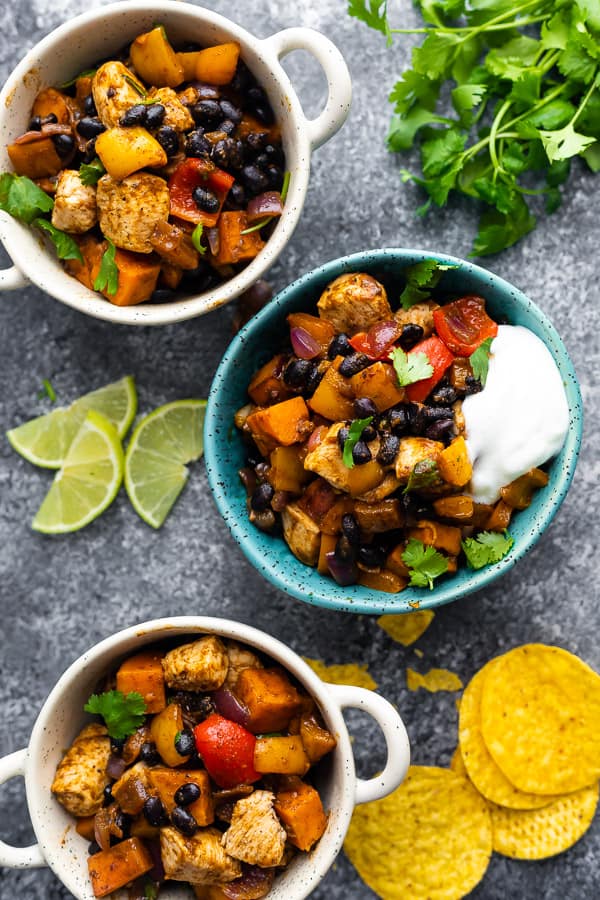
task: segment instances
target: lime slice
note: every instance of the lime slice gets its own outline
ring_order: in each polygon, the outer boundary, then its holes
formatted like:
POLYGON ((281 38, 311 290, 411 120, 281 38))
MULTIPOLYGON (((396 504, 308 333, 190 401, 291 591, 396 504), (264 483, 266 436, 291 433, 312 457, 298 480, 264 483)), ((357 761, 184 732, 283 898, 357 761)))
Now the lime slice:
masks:
POLYGON ((190 400, 175 401, 160 407, 140 421, 132 435, 125 457, 125 487, 134 509, 145 522, 155 528, 161 526, 184 486, 189 474, 186 465, 200 457, 203 451, 203 428, 206 400, 190 400))
POLYGON ((87 394, 74 401, 69 407, 58 408, 47 414, 29 421, 18 427, 7 432, 7 436, 12 448, 33 464, 47 468, 60 468, 64 462, 71 444, 85 418, 88 411, 92 409, 104 415, 116 428, 120 439, 124 437, 135 415, 137 407, 137 394, 132 376, 126 376, 118 381, 87 394))
POLYGON ((88 524, 103 512, 116 496, 122 480, 124 459, 120 438, 114 426, 105 416, 91 409, 70 445, 63 466, 56 474, 53 482, 32 524, 33 529, 48 534, 55 534, 75 531, 88 524))

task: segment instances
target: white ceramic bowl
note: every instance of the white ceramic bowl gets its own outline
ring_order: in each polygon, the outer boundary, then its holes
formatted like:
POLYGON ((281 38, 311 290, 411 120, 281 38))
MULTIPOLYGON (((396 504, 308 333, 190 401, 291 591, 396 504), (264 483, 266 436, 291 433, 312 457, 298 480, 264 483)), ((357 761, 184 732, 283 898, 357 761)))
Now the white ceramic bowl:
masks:
POLYGON ((205 46, 233 40, 241 44, 241 56, 267 93, 281 129, 287 167, 292 176, 284 212, 266 246, 250 264, 234 277, 209 291, 167 303, 117 307, 65 273, 53 250, 48 248, 37 232, 0 211, 0 237, 14 265, 0 273, 0 291, 23 287, 30 281, 64 303, 97 318, 120 323, 147 325, 168 324, 201 315, 238 297, 272 265, 290 239, 301 213, 307 191, 311 152, 333 136, 345 121, 350 107, 351 81, 344 59, 335 46, 319 32, 303 27, 287 29, 261 40, 214 11, 172 0, 130 0, 92 10, 61 25, 29 51, 7 80, 0 94, 0 171, 12 170, 5 146, 26 130, 33 101, 42 87, 60 84, 121 48, 159 20, 174 43, 195 41, 205 46), (328 81, 328 97, 323 111, 314 119, 307 119, 280 59, 297 48, 311 52, 322 66, 328 81))
MULTIPOLYGON (((298 854, 290 865, 276 879, 268 900, 301 900, 310 894, 327 872, 341 848, 355 805, 386 796, 402 782, 409 764, 409 743, 402 720, 391 704, 374 692, 356 687, 324 684, 289 647, 265 633, 246 625, 219 618, 177 617, 147 622, 120 632, 98 643, 73 663, 61 677, 45 702, 34 726, 29 746, 0 760, 0 784, 17 775, 24 775, 28 807, 38 844, 25 848, 14 848, 0 841, 0 867, 38 867, 48 865, 73 895, 81 900, 93 900, 87 866, 87 842, 76 833, 73 819, 55 799, 50 790, 57 766, 64 752, 84 724, 83 706, 102 675, 114 668, 127 656, 145 645, 162 639, 210 633, 243 642, 265 653, 292 673, 317 702, 327 727, 337 737, 337 746, 329 758, 327 771, 318 787, 329 817, 326 830, 311 854, 298 854), (358 708, 370 714, 382 730, 387 746, 387 762, 382 772, 369 780, 357 778, 350 739, 341 711, 347 707, 358 708)), ((161 892, 161 900, 171 900, 192 894, 174 884, 161 892)))

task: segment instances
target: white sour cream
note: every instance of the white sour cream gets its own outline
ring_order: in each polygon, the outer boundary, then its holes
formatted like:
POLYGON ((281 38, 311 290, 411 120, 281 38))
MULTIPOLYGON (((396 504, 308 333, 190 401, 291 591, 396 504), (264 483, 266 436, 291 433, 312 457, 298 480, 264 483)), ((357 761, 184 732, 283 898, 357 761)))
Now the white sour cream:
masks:
POLYGON ((525 327, 501 325, 492 343, 488 375, 484 389, 479 393, 466 397, 463 403, 467 447, 473 467, 471 494, 477 502, 492 503, 498 499, 501 488, 532 468, 540 465, 556 454, 563 445, 569 425, 569 412, 564 388, 559 371, 549 350, 535 334, 525 327))

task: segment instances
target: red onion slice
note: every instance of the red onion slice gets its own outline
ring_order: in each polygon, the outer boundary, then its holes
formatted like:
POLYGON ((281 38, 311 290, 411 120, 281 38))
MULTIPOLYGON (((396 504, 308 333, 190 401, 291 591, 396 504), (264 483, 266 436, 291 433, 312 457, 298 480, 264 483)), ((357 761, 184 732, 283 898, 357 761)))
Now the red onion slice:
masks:
POLYGON ((310 436, 307 446, 308 452, 310 452, 316 448, 324 439, 328 431, 327 426, 321 425, 314 429, 310 436))
POLYGON ((111 841, 111 814, 108 808, 103 808, 96 813, 94 820, 94 837, 101 850, 105 850, 109 849, 111 841))
POLYGON ((118 780, 123 774, 127 766, 126 761, 120 756, 111 753, 106 766, 106 773, 111 779, 118 780))
POLYGON ((275 191, 267 191, 251 199, 248 204, 247 209, 247 220, 250 225, 264 217, 276 217, 281 215, 283 211, 283 204, 279 192, 275 191))
POLYGON ((220 715, 246 728, 249 720, 249 711, 233 693, 226 688, 222 687, 216 691, 212 692, 211 696, 220 715))
POLYGON ((219 230, 215 227, 209 227, 204 229, 204 233, 206 236, 210 251, 212 255, 216 256, 219 252, 220 244, 219 230))
POLYGON ((301 327, 293 327, 290 331, 290 336, 292 347, 296 356, 302 359, 309 360, 313 359, 321 353, 321 349, 320 345, 314 337, 305 329, 301 327))
POLYGON ((358 575, 358 570, 354 561, 345 561, 341 560, 336 556, 335 551, 331 551, 326 554, 327 564, 330 572, 335 581, 341 586, 348 586, 356 583, 358 575))

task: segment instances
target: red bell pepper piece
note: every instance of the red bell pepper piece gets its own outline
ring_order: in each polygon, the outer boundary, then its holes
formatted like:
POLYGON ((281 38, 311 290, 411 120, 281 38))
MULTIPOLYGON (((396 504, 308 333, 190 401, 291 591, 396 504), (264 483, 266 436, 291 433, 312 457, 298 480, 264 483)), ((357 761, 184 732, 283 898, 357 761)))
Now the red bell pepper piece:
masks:
POLYGON ((262 777, 254 768, 254 753, 256 738, 244 727, 215 713, 194 728, 194 735, 197 750, 200 755, 211 778, 222 788, 231 788, 238 784, 247 784, 258 780, 262 777))
POLYGON ((485 301, 481 297, 469 295, 440 307, 433 312, 434 323, 438 335, 450 350, 460 356, 468 357, 479 347, 484 340, 495 337, 499 327, 487 314, 485 310, 485 301))
POLYGON ((395 320, 388 320, 374 324, 367 332, 359 332, 348 341, 356 351, 363 353, 373 360, 380 360, 389 362, 389 353, 402 331, 401 327, 395 320))
POLYGON ((201 223, 207 227, 214 227, 218 221, 225 198, 235 180, 233 176, 222 170, 216 168, 207 160, 200 158, 188 158, 179 164, 171 176, 168 182, 170 197, 170 211, 173 216, 196 224, 201 223), (193 198, 192 193, 195 188, 200 186, 206 187, 213 191, 219 199, 219 209, 213 213, 208 213, 199 209, 193 198))
POLYGON ((406 394, 409 401, 423 402, 432 389, 437 385, 454 359, 454 355, 442 341, 435 334, 419 342, 409 353, 408 356, 419 353, 424 353, 433 369, 433 373, 430 377, 406 386, 406 394))

